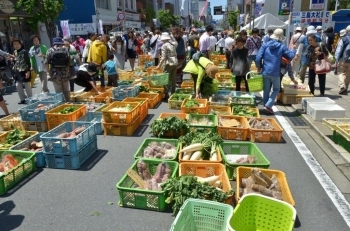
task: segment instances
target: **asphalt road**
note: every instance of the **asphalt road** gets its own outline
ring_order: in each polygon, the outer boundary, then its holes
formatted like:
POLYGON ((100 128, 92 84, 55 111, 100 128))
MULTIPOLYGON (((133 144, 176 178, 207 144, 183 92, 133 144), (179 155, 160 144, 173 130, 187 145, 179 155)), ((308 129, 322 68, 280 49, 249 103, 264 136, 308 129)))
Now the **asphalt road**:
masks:
MULTIPOLYGON (((139 146, 144 139, 150 136, 149 122, 157 118, 160 113, 175 110, 169 110, 166 103, 162 103, 158 108, 149 110, 148 123, 144 123, 137 131, 134 137, 98 136, 98 145, 99 151, 89 158, 80 170, 40 169, 14 188, 4 195, 0 196, 0 231, 19 230, 27 231, 56 230, 72 230, 76 231, 97 230, 140 231, 165 231, 169 229, 174 219, 170 211, 164 212, 158 212, 118 207, 119 196, 115 186, 134 161, 133 156, 139 146)), ((296 204, 297 218, 295 230, 315 231, 344 231, 349 229, 337 209, 327 195, 287 135, 284 132, 283 137, 286 142, 278 144, 257 144, 271 162, 270 169, 278 169, 285 172, 296 204)), ((15 92, 10 95, 5 95, 10 112, 15 112, 19 109, 18 96, 15 92)), ((33 91, 39 92, 38 86, 33 91)))

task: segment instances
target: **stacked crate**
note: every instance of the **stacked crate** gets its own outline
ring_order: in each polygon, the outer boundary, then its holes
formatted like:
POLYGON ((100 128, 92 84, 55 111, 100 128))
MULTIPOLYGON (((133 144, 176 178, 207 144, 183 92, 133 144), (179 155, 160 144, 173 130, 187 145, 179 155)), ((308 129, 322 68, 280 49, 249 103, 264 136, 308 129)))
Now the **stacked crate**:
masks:
POLYGON ((84 162, 92 155, 97 151, 97 139, 95 127, 93 123, 87 122, 76 121, 74 122, 66 122, 44 134, 40 137, 43 143, 43 153, 45 157, 46 161, 46 166, 49 168, 72 169, 79 169, 84 162), (61 138, 63 133, 71 133, 80 128, 85 129, 73 137, 61 138))
POLYGON ((49 131, 50 130, 67 121, 76 121, 82 117, 87 113, 86 105, 82 104, 63 104, 53 109, 48 111, 45 113, 48 127, 49 131), (66 114, 62 114, 59 112, 67 107, 73 107, 71 106, 76 106, 76 110, 70 113, 66 114))
POLYGON ((118 87, 117 87, 112 90, 112 93, 113 101, 121 101, 128 97, 134 97, 138 95, 139 93, 139 88, 138 86, 128 85, 123 85, 118 87))
POLYGON ((105 135, 128 136, 132 136, 133 134, 140 124, 140 103, 138 102, 132 103, 134 102, 114 102, 102 110, 103 122, 104 133, 105 135), (127 107, 131 108, 128 111, 116 110, 116 108, 125 108, 127 107))
POLYGON ((36 102, 19 109, 20 117, 21 115, 22 125, 24 129, 25 130, 32 131, 47 132, 48 130, 48 126, 46 122, 46 117, 45 112, 46 112, 58 106, 62 102, 58 101, 39 101, 37 102, 36 102))

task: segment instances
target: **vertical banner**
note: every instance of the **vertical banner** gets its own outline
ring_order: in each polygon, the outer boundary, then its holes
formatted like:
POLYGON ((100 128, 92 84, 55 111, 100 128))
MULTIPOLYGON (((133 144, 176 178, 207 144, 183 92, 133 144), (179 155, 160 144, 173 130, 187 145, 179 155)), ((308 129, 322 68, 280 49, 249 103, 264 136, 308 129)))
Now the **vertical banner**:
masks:
POLYGON ((291 11, 291 0, 279 0, 279 8, 278 15, 289 15, 291 11))
POLYGON ((61 19, 60 24, 62 31, 62 33, 63 37, 70 36, 71 36, 69 26, 69 21, 67 20, 62 20, 61 19))
POLYGON ((99 20, 99 26, 100 34, 104 34, 103 27, 103 21, 101 20, 99 20))
POLYGON ((324 9, 325 1, 323 0, 310 0, 310 10, 320 10, 324 9))
POLYGON ((257 0, 256 2, 254 12, 255 10, 255 18, 256 18, 262 15, 265 2, 265 0, 257 0))

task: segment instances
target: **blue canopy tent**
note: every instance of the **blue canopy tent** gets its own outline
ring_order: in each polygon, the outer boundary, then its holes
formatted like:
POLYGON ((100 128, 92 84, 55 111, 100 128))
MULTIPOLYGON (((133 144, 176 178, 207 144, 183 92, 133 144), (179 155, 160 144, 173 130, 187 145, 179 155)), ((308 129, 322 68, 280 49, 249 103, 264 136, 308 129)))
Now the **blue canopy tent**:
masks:
POLYGON ((334 21, 335 22, 334 31, 337 33, 341 32, 339 31, 343 29, 350 25, 350 9, 342 9, 344 10, 340 10, 332 14, 332 21, 334 21))

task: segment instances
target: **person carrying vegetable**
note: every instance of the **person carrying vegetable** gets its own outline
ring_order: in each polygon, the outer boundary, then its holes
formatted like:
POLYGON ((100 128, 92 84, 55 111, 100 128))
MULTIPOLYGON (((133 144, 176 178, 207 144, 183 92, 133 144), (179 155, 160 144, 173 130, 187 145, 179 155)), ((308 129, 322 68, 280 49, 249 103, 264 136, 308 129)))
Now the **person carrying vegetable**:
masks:
POLYGON ((88 64, 84 64, 79 67, 79 69, 76 74, 77 78, 73 80, 76 82, 74 83, 80 86, 85 87, 84 92, 87 92, 93 89, 95 89, 99 95, 100 94, 101 94, 95 85, 93 81, 93 76, 98 70, 97 71, 97 67, 94 63, 90 63, 88 64))
MULTIPOLYGON (((196 96, 196 98, 200 98, 200 93, 204 92, 200 92, 201 88, 201 85, 202 81, 206 75, 210 77, 212 79, 214 79, 216 74, 218 73, 218 67, 211 62, 208 58, 200 56, 200 52, 198 52, 193 55, 193 57, 187 64, 183 71, 183 72, 190 73, 194 81, 194 89, 196 96)), ((217 90, 213 92, 215 93, 217 90)))

